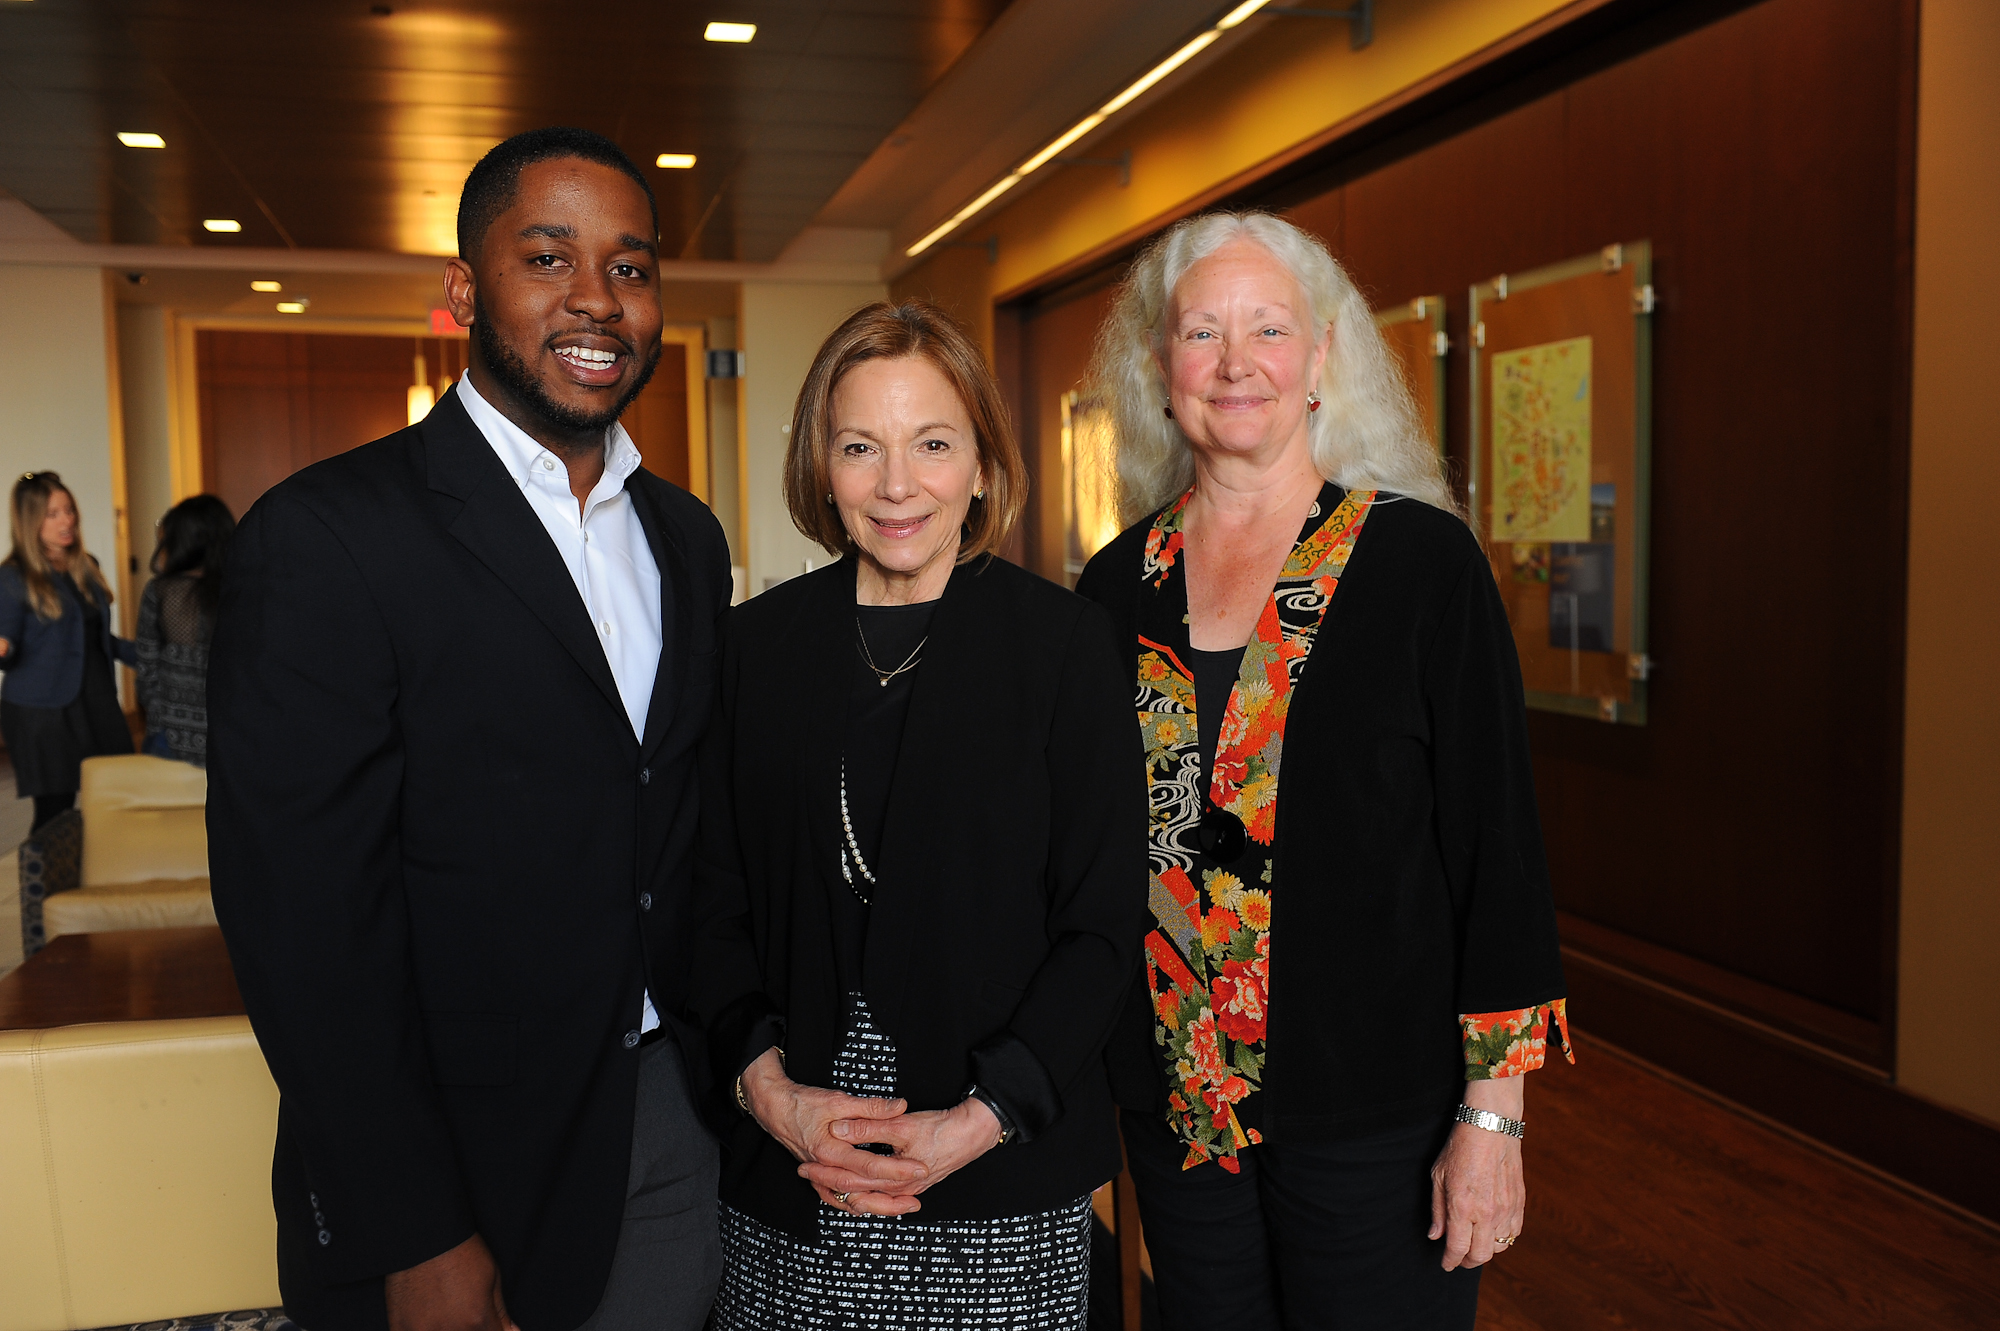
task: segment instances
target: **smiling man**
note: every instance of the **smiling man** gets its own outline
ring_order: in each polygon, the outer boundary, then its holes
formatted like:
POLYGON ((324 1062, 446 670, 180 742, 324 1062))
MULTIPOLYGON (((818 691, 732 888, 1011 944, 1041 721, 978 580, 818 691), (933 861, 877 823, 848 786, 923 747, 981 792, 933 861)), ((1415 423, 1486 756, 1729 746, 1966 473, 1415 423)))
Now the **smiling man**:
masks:
POLYGON ((502 142, 468 176, 444 290, 453 315, 473 332, 469 371, 422 423, 309 468, 269 491, 238 529, 213 649, 209 826, 214 895, 241 991, 282 1098, 272 1181, 286 1311, 308 1331, 565 1331, 700 1328, 717 1280, 716 1146, 695 1115, 682 977, 671 946, 684 932, 697 797, 691 759, 713 699, 715 623, 730 599, 729 557, 718 523, 697 500, 645 471, 618 418, 653 372, 662 332, 654 202, 642 176, 612 142, 585 131, 551 128, 502 142))

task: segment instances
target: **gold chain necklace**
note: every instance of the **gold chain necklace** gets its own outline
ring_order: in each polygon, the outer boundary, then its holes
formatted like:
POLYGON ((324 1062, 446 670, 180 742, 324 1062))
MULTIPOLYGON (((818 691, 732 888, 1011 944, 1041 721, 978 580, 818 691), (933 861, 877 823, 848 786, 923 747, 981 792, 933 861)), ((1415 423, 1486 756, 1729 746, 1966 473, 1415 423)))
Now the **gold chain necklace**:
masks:
POLYGON ((877 676, 880 687, 886 687, 890 681, 919 663, 919 656, 928 640, 928 633, 919 642, 902 664, 892 670, 886 672, 874 662, 867 646, 865 635, 857 614, 855 621, 860 649, 867 667, 877 676))

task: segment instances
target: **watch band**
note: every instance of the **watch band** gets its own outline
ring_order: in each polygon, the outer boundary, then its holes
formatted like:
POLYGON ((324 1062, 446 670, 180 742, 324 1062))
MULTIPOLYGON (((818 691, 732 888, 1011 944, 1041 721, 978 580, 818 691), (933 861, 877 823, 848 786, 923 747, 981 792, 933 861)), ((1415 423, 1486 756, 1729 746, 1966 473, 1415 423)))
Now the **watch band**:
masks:
POLYGON ((1014 1137, 1016 1129, 1011 1119, 992 1095, 974 1083, 967 1088, 964 1098, 977 1100, 988 1108, 999 1123, 1000 1135, 996 1145, 1005 1145, 1014 1137))
POLYGON ((1455 1117, 1457 1122, 1469 1124, 1487 1131, 1498 1133, 1520 1139, 1524 1138, 1525 1120, 1508 1118, 1492 1111, 1475 1108, 1462 1104, 1458 1107, 1455 1117))

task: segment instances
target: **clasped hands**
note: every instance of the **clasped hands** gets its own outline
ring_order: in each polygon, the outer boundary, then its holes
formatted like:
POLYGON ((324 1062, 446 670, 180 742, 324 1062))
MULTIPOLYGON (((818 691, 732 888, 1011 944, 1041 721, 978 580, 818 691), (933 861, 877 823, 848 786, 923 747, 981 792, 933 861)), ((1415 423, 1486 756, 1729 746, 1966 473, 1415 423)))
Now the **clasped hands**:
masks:
POLYGON ((743 1094, 760 1126, 801 1162, 798 1171, 826 1204, 852 1213, 897 1216, 920 1210, 918 1195, 999 1144, 1000 1126, 991 1109, 971 1098, 949 1110, 909 1112, 905 1100, 859 1097, 791 1081, 775 1048, 763 1053, 742 1075, 743 1094), (870 1144, 886 1144, 895 1154, 883 1155, 862 1148, 870 1144))

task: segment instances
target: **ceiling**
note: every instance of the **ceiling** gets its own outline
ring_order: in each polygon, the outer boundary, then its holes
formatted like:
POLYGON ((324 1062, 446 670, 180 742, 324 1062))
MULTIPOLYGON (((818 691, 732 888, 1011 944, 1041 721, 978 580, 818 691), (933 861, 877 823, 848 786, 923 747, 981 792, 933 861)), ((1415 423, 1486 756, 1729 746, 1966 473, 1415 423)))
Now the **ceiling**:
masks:
POLYGON ((472 162, 506 135, 550 123, 576 124, 608 134, 643 165, 659 197, 664 257, 761 262, 776 258, 1006 8, 1010 0, 617 0, 587 7, 542 0, 368 4, 349 0, 8 0, 0 5, 0 186, 80 242, 449 253, 459 187, 472 162), (709 19, 756 22, 757 38, 746 46, 703 41, 709 19), (166 138, 165 150, 121 147, 117 131, 150 131, 166 138), (662 170, 649 165, 660 152, 696 153, 693 170, 662 170), (212 235, 200 223, 215 216, 241 221, 240 234, 212 235))

